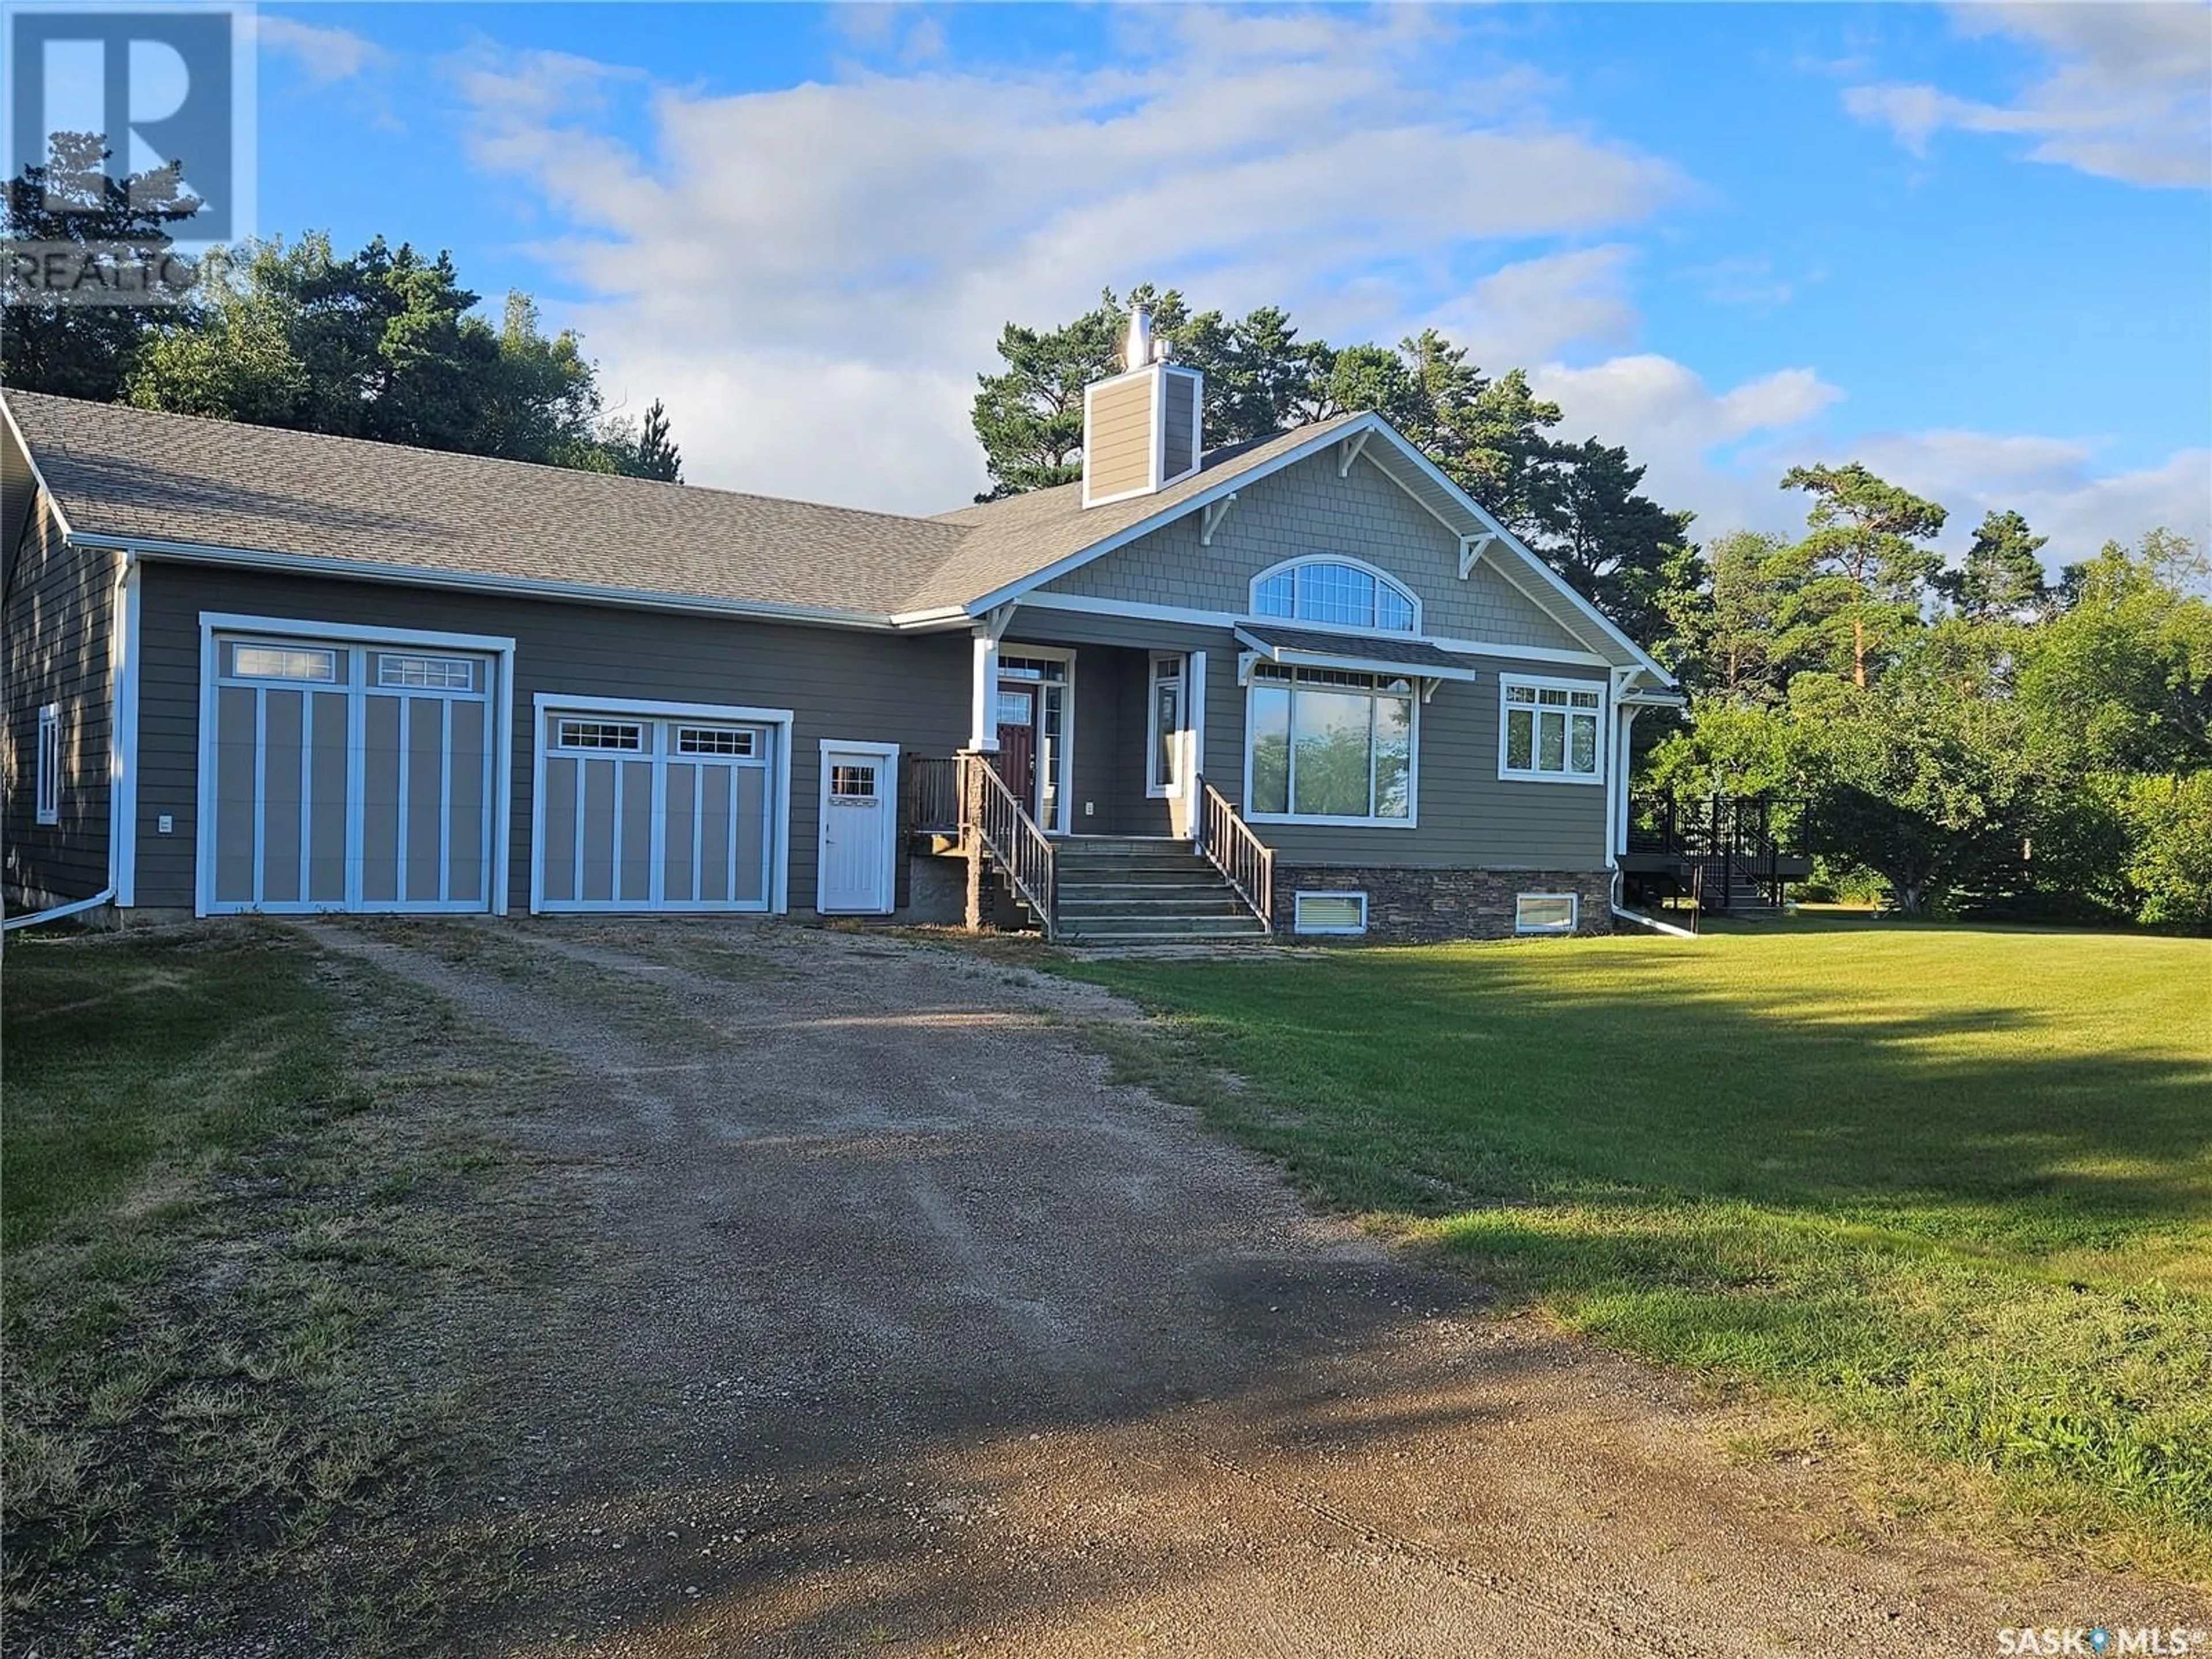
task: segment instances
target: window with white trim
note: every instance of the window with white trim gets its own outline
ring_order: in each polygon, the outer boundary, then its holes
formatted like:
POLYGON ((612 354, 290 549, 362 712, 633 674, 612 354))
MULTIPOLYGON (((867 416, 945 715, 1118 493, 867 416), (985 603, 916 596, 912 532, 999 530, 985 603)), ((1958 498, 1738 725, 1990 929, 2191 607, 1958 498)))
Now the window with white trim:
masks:
POLYGON ((1252 615, 1343 628, 1410 634, 1418 631, 1419 604, 1410 591, 1374 568, 1346 560, 1310 556, 1264 572, 1252 583, 1252 615))
POLYGON ((58 825, 61 777, 61 743, 60 711, 58 704, 46 704, 39 708, 37 730, 36 820, 40 825, 58 825))
POLYGON ((1601 782, 1604 775, 1603 718, 1606 693, 1601 683, 1504 675, 1500 677, 1499 775, 1502 779, 1550 781, 1601 782))
POLYGON ((1367 895, 1363 891, 1297 891, 1293 897, 1293 933, 1301 935, 1360 935, 1367 931, 1367 895))
POLYGON ((1572 934, 1578 922, 1578 898, 1572 893, 1521 893, 1516 898, 1515 932, 1518 934, 1572 934))
POLYGON ((580 750, 643 752, 647 747, 644 725, 636 722, 582 719, 561 719, 556 722, 556 745, 562 749, 580 750))
POLYGON ((1410 678, 1254 663, 1248 696, 1248 815, 1256 820, 1294 820, 1410 827, 1413 820, 1415 689, 1410 678))
POLYGON ((1185 659, 1182 653, 1154 653, 1151 657, 1147 725, 1147 794, 1162 797, 1173 792, 1176 783, 1176 749, 1178 734, 1185 728, 1185 659))

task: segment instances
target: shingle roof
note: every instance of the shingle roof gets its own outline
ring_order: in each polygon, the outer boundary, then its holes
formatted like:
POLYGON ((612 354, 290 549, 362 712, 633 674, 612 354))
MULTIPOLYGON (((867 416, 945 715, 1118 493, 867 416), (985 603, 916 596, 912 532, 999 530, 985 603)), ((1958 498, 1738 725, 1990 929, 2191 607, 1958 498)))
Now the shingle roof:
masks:
POLYGON ((1157 494, 1084 510, 1075 484, 921 519, 11 392, 5 399, 72 529, 81 534, 160 541, 520 582, 546 582, 620 593, 843 613, 860 620, 964 606, 1315 441, 1355 416, 1320 422, 1206 457, 1199 473, 1157 494))
POLYGON ((905 594, 948 556, 964 532, 920 519, 11 392, 7 398, 47 485, 76 532, 191 543, 232 549, 694 599, 828 610, 880 617, 902 609, 905 594))

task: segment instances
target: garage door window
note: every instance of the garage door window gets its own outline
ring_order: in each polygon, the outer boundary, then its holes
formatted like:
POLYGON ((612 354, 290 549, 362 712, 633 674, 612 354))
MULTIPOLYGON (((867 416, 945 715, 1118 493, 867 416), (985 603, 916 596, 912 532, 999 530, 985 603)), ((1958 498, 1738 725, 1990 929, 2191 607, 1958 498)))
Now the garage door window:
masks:
POLYGON ((381 686, 466 690, 477 690, 482 665, 470 659, 380 653, 377 661, 377 683, 381 686))
POLYGON ((557 722, 556 746, 571 750, 644 752, 646 749, 646 729, 641 724, 578 720, 563 720, 557 722))
POLYGON ((676 752, 682 755, 720 756, 750 758, 755 752, 755 732, 747 729, 713 727, 678 726, 676 734, 676 752))
POLYGON ((228 676, 243 679, 267 679, 333 683, 338 678, 337 667, 338 652, 331 649, 242 644, 227 646, 228 676))

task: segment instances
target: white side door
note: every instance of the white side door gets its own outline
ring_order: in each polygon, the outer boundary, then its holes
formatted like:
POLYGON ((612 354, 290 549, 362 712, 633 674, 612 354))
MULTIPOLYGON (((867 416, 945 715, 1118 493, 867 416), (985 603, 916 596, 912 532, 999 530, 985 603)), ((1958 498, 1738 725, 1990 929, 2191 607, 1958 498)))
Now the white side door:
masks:
POLYGON ((825 914, 890 914, 894 908, 897 815, 896 788, 898 750, 896 745, 824 741, 822 747, 817 910, 825 914))

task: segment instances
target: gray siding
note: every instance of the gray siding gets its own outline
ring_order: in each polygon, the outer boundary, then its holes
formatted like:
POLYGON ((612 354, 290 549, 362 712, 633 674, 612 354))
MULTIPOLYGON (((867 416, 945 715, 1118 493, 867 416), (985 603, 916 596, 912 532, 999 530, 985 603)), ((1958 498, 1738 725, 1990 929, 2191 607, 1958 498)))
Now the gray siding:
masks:
POLYGON ((1164 371, 1164 483, 1185 476, 1194 470, 1193 443, 1199 416, 1200 377, 1188 372, 1169 370, 1164 371))
MULTIPOLYGON (((1604 684, 1603 671, 1504 658, 1485 662, 1475 682, 1443 683, 1418 711, 1416 822, 1412 830, 1267 823, 1255 828, 1286 862, 1306 866, 1595 870, 1606 864, 1605 788, 1600 785, 1502 781, 1498 775, 1498 674, 1520 672, 1604 684)), ((1207 653, 1203 771, 1241 811, 1244 804, 1246 690, 1236 683, 1239 645, 1231 630, 1032 609, 1018 614, 1008 637, 1076 647, 1076 827, 1101 834, 1164 834, 1169 828, 1165 804, 1143 793, 1146 652, 1153 649, 1207 653), (1097 799, 1100 817, 1087 823, 1080 815, 1085 798, 1097 799)))
POLYGON ((1211 547, 1200 545, 1200 514, 1186 516, 1049 583, 1047 592, 1240 615, 1249 611, 1250 581, 1259 572, 1289 558, 1329 553, 1347 554, 1389 571, 1421 599, 1425 631, 1434 635, 1551 649, 1590 649, 1485 562, 1463 581, 1458 576, 1457 538, 1364 457, 1342 479, 1333 449, 1239 489, 1237 501, 1218 525, 1211 547))
POLYGON ((120 556, 64 546, 58 523, 38 496, 27 467, 10 437, 0 441, 0 517, 7 526, 0 550, 7 576, 3 629, 5 703, 0 709, 0 879, 11 908, 38 908, 91 896, 106 886, 109 874, 109 808, 112 768, 112 645, 120 556), (61 749, 60 823, 48 827, 36 823, 37 710, 46 703, 59 703, 61 749))
POLYGON ((474 633, 515 639, 509 910, 524 913, 529 905, 533 699, 538 692, 770 707, 793 710, 789 906, 811 911, 816 898, 820 739, 896 741, 906 754, 950 754, 966 738, 971 652, 965 635, 896 637, 163 563, 149 563, 142 573, 141 775, 137 902, 144 907, 192 905, 197 822, 200 612, 212 611, 349 624, 474 633), (155 820, 173 814, 173 834, 156 835, 155 820))

